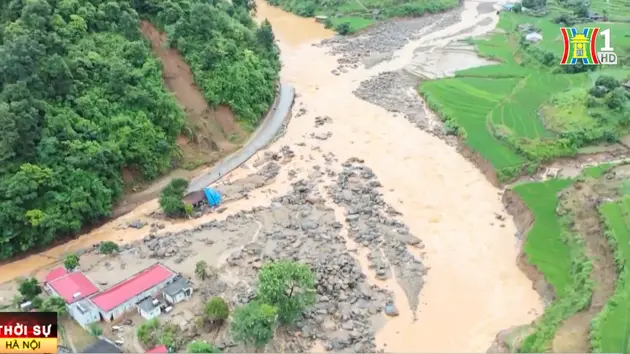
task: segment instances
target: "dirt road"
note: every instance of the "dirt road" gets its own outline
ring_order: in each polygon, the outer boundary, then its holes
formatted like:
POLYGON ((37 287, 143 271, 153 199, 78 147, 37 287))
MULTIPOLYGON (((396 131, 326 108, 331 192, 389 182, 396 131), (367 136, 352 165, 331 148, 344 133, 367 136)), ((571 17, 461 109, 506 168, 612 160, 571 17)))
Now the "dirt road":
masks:
POLYGON ((215 182, 222 177, 226 175, 249 159, 257 152, 271 142, 281 129, 290 111, 293 104, 295 93, 293 87, 282 82, 279 89, 278 96, 268 116, 257 130, 254 136, 246 143, 244 147, 226 158, 220 163, 215 166, 206 174, 204 174, 192 180, 188 189, 188 193, 200 190, 205 187, 215 182))

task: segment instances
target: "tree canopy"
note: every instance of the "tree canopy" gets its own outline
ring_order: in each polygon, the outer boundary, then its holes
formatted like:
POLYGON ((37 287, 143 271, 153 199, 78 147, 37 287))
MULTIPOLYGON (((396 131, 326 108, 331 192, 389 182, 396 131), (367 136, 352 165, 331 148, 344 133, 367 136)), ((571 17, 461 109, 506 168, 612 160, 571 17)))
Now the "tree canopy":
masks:
POLYGON ((7 0, 0 5, 0 259, 5 259, 34 247, 48 245, 57 238, 77 233, 86 224, 108 216, 123 192, 121 173, 124 169, 136 170, 142 179, 150 180, 170 169, 177 150, 176 139, 184 124, 184 113, 164 86, 160 64, 139 32, 139 18, 153 18, 168 31, 172 44, 182 51, 207 99, 211 104, 229 104, 242 120, 255 123, 273 100, 279 65, 277 50, 272 40, 260 41, 268 29, 256 27, 245 8, 234 6, 223 0, 208 2, 197 0, 84 0, 7 0))

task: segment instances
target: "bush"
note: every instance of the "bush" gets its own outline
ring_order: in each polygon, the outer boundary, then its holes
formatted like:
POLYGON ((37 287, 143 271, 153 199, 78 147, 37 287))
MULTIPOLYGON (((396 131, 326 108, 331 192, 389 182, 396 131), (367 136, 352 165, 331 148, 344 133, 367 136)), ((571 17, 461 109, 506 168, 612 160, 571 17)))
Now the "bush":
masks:
POLYGON ((140 342, 144 344, 144 345, 148 345, 153 344, 152 342, 155 332, 160 328, 160 324, 157 318, 155 318, 143 323, 143 324, 138 327, 137 332, 137 336, 140 342))
POLYGON ((520 3, 516 3, 513 7, 512 10, 513 12, 518 13, 522 12, 522 5, 520 3))
POLYGON ((119 247, 115 242, 111 241, 105 241, 100 244, 99 249, 100 253, 107 255, 119 252, 119 247))
POLYGON ((70 254, 65 257, 64 262, 64 266, 68 271, 72 271, 78 267, 79 265, 79 256, 75 254, 70 254))
POLYGON ((621 84, 618 80, 611 76, 606 75, 602 75, 600 76, 599 76, 595 83, 595 86, 601 86, 605 87, 609 90, 613 90, 621 86, 621 84))
POLYGON ((160 344, 166 345, 171 350, 177 350, 180 345, 183 338, 178 332, 178 327, 169 323, 161 324, 156 317, 142 324, 137 330, 137 336, 141 343, 149 347, 153 347, 160 344))
POLYGON ((336 32, 341 35, 345 35, 350 33, 351 31, 351 27, 349 22, 345 22, 338 24, 335 29, 336 32))
POLYGON ((215 346, 204 341, 193 341, 188 344, 187 349, 187 353, 221 353, 221 351, 216 347, 215 346))
POLYGON ((612 110, 622 111, 627 103, 628 99, 625 89, 621 88, 617 88, 611 92, 605 99, 606 105, 612 110))
POLYGON ((41 297, 37 296, 36 296, 30 300, 32 308, 39 309, 43 311, 42 307, 43 303, 43 299, 41 297))
POLYGON ((215 296, 208 301, 204 309, 204 313, 206 320, 210 321, 211 323, 219 325, 223 323, 227 319, 229 315, 229 309, 227 304, 222 297, 215 296))
POLYGON ((93 323, 88 326, 88 331, 92 337, 97 337, 103 334, 103 329, 97 323, 93 323))
POLYGON ((32 300, 36 297, 42 293, 42 289, 37 279, 33 278, 28 278, 30 279, 26 279, 20 283, 18 290, 23 299, 28 301, 32 300))
POLYGON ((171 181, 168 186, 163 189, 159 197, 159 203, 165 214, 171 217, 179 217, 187 215, 186 205, 184 201, 184 194, 189 184, 187 180, 180 178, 176 178, 171 181))
POLYGON ((261 269, 259 273, 259 277, 258 298, 263 302, 275 306, 278 310, 278 317, 280 322, 284 324, 290 324, 296 321, 301 315, 304 310, 315 303, 316 298, 315 287, 315 277, 311 270, 307 265, 296 262, 286 261, 277 262, 265 264, 261 269))
POLYGON ((254 301, 242 307, 234 309, 233 318, 231 329, 233 338, 237 341, 241 342, 247 345, 252 345, 258 349, 262 349, 273 337, 275 326, 275 320, 277 313, 277 308, 267 304, 264 304, 254 301))

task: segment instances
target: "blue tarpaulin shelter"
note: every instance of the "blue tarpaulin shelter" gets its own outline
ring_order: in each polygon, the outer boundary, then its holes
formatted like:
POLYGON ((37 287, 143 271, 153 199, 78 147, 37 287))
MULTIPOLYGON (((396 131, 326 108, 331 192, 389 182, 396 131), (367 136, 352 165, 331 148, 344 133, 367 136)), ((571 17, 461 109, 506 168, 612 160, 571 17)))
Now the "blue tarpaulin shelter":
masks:
POLYGON ((208 201, 208 203, 211 207, 215 207, 221 203, 221 197, 220 193, 213 188, 209 187, 205 187, 204 189, 204 193, 208 201))

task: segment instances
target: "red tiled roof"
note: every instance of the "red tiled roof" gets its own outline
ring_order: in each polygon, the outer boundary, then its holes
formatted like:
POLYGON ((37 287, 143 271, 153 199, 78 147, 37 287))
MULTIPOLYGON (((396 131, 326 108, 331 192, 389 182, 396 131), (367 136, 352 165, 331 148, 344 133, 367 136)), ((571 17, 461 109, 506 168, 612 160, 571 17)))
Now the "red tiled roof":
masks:
POLYGON ((100 290, 81 272, 73 272, 49 282, 48 285, 58 293, 69 304, 89 296, 98 292, 100 290), (78 293, 80 293, 80 295, 76 297, 73 296, 78 293))
POLYGON ((151 288, 173 276, 173 272, 161 264, 158 263, 121 282, 109 289, 98 294, 91 298, 91 301, 100 309, 104 311, 109 311, 122 304, 137 295, 151 288))
POLYGON ((64 266, 60 266, 51 270, 46 276, 44 279, 44 282, 47 283, 59 278, 63 276, 68 274, 68 272, 64 266))
POLYGON ((166 346, 162 344, 162 345, 157 346, 145 352, 146 353, 168 353, 168 350, 166 346))

